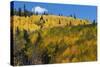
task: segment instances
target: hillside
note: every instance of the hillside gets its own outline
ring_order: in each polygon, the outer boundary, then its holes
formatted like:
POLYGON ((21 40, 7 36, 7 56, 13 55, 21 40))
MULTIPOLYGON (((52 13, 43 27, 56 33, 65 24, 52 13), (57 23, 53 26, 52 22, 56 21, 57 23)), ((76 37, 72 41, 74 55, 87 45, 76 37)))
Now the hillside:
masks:
POLYGON ((22 65, 39 64, 49 64, 60 63, 75 62, 92 61, 96 61, 97 59, 97 25, 95 24, 93 24, 87 20, 77 19, 79 18, 67 17, 62 16, 46 15, 42 15, 44 16, 38 15, 34 15, 29 17, 24 17, 14 16, 10 18, 13 18, 13 22, 11 22, 13 26, 14 35, 13 33, 14 39, 14 45, 13 43, 14 49, 14 65, 22 65))
POLYGON ((84 20, 76 18, 64 16, 49 15, 33 15, 31 16, 26 16, 28 17, 21 16, 23 17, 15 16, 11 17, 13 18, 13 22, 11 23, 15 24, 12 26, 16 27, 14 29, 17 27, 21 29, 19 30, 23 30, 23 29, 31 31, 39 30, 41 27, 42 25, 42 28, 48 28, 57 27, 62 26, 60 27, 66 26, 70 26, 75 25, 73 26, 80 25, 85 25, 90 24, 92 23, 87 20, 84 20))

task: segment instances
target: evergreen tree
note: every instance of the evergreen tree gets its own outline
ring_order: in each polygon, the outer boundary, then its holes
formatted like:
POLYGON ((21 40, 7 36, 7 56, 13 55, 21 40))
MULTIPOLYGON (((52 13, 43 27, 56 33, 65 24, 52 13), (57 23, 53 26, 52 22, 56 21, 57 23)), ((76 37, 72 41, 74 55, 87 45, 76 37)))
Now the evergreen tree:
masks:
POLYGON ((94 19, 93 21, 93 25, 97 24, 97 23, 94 19))
POLYGON ((24 3, 24 15, 26 18, 26 7, 24 3))
POLYGON ((29 41, 29 37, 28 39, 29 36, 27 30, 22 31, 24 32, 24 38, 28 43, 29 41))
POLYGON ((73 17, 71 13, 70 17, 73 17))
POLYGON ((21 16, 21 13, 22 11, 20 7, 18 11, 19 16, 21 16))
POLYGON ((76 15, 74 13, 74 19, 76 19, 76 15))
POLYGON ((59 20, 59 24, 61 24, 60 18, 59 20))
POLYGON ((71 20, 69 24, 71 27, 72 23, 71 20))
POLYGON ((34 13, 37 15, 38 15, 38 12, 34 13))
POLYGON ((40 21, 43 20, 43 16, 41 16, 40 19, 40 21))

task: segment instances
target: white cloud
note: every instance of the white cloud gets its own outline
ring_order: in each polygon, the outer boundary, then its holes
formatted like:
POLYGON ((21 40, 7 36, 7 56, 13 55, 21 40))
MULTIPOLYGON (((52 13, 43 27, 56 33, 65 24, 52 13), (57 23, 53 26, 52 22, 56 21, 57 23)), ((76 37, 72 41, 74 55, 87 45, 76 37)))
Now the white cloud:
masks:
POLYGON ((43 14, 44 12, 48 12, 48 10, 42 7, 38 6, 32 8, 32 12, 39 13, 39 14, 43 14))

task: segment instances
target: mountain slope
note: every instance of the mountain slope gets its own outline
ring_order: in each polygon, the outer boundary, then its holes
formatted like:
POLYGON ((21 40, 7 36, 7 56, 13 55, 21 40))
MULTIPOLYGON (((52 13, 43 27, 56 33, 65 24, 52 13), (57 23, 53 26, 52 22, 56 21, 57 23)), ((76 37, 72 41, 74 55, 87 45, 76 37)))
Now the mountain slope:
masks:
POLYGON ((13 18, 13 23, 12 21, 15 30, 16 27, 20 28, 20 30, 27 29, 25 30, 34 31, 40 29, 41 27, 44 28, 48 28, 57 27, 61 26, 61 27, 65 26, 69 26, 74 25, 74 26, 79 25, 84 25, 91 24, 91 22, 87 20, 77 19, 79 18, 67 17, 63 16, 49 15, 33 15, 31 16, 27 17, 29 16, 25 17, 15 16, 11 17, 13 18))
POLYGON ((14 28, 12 28, 14 32, 13 35, 12 34, 14 40, 13 41, 14 44, 12 44, 14 49, 13 52, 14 50, 14 65, 22 65, 39 64, 49 64, 58 63, 75 62, 96 61, 97 59, 97 25, 90 22, 86 20, 81 20, 76 18, 70 17, 57 16, 51 15, 42 15, 44 16, 38 15, 34 15, 29 17, 24 17, 14 16, 10 18, 13 18, 13 22, 11 22, 13 26, 12 27, 14 28))

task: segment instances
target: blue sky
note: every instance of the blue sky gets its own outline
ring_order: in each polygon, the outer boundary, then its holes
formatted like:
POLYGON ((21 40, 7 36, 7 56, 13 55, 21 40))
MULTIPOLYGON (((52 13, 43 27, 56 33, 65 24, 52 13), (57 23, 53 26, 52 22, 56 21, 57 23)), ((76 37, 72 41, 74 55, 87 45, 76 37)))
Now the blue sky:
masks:
POLYGON ((82 5, 78 5, 64 4, 58 4, 46 3, 32 2, 26 2, 18 1, 14 1, 14 9, 15 7, 18 11, 18 8, 22 8, 23 10, 24 3, 26 5, 26 9, 30 11, 32 11, 32 8, 34 8, 38 6, 39 6, 48 10, 48 13, 51 13, 57 15, 61 14, 65 16, 68 16, 72 14, 73 16, 75 14, 77 18, 83 19, 87 19, 91 21, 96 20, 97 20, 97 7, 95 6, 82 5))

